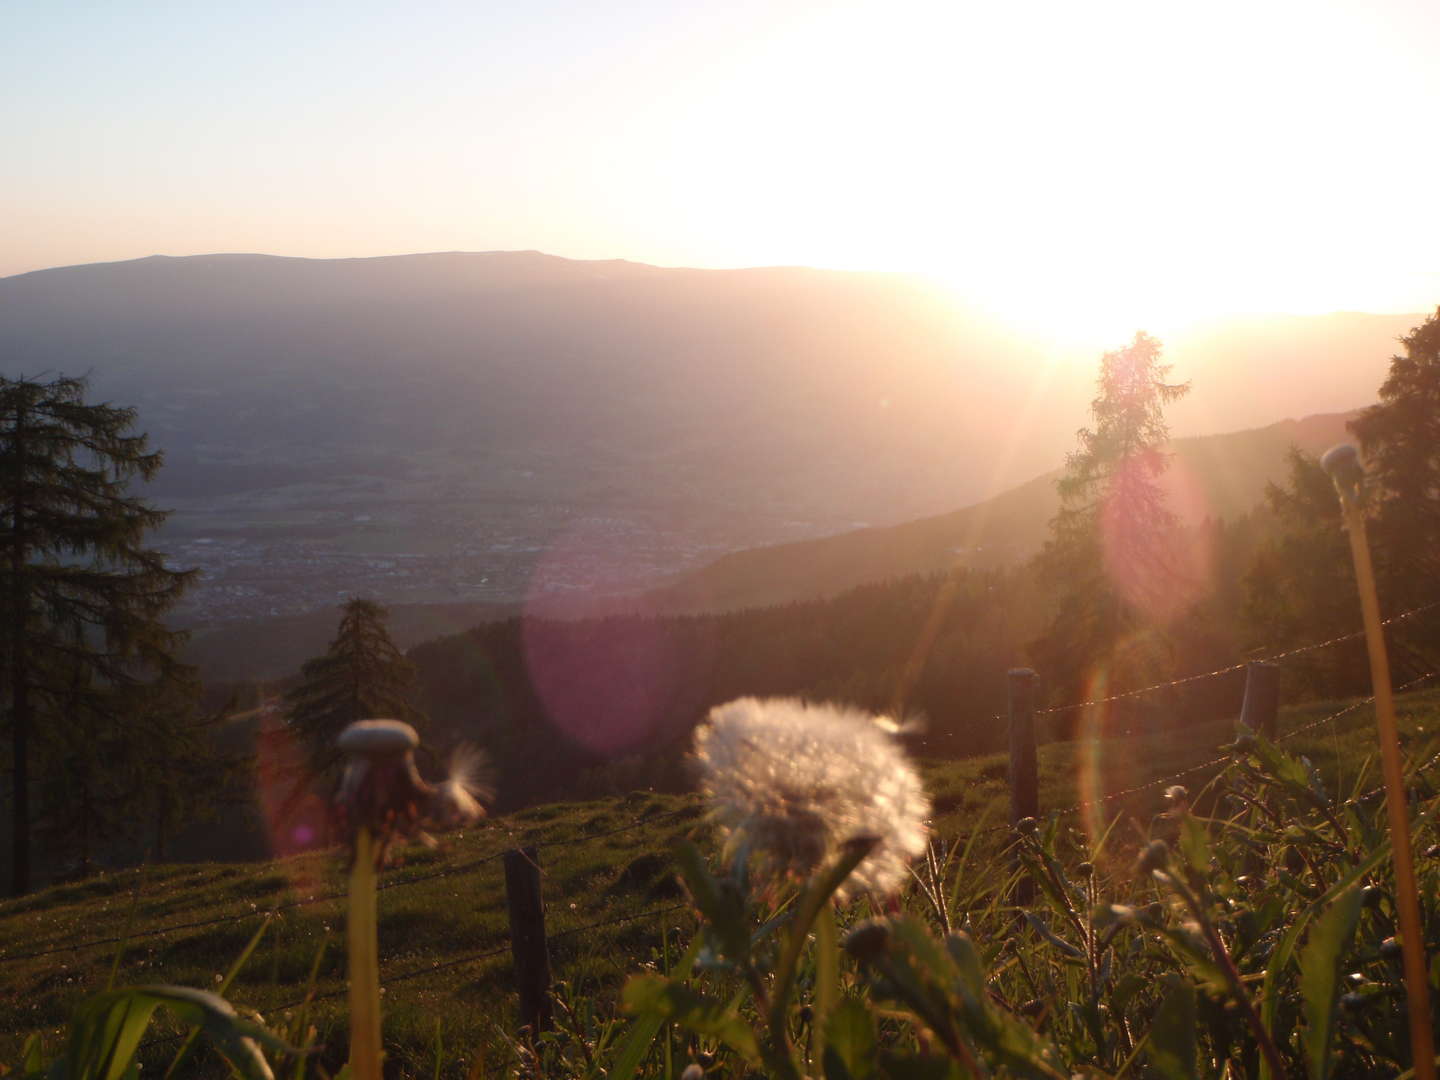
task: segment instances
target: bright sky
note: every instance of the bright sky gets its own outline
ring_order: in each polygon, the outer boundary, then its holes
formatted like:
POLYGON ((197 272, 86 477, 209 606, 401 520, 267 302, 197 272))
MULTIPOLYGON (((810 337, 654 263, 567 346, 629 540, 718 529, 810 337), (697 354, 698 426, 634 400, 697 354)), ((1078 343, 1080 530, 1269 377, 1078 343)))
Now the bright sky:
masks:
POLYGON ((926 271, 948 278, 969 298, 1012 315, 1045 311, 1055 324, 1124 340, 1132 329, 1232 310, 1431 310, 1440 299, 1440 217, 1434 213, 1440 151, 1433 124, 1440 93, 1440 4, 1433 0, 1092 0, 958 0, 730 0, 726 4, 447 0, 230 3, 8 0, 0 9, 0 273, 145 255, 241 251, 324 257, 444 250, 538 249, 566 256, 700 266, 783 264, 926 271))

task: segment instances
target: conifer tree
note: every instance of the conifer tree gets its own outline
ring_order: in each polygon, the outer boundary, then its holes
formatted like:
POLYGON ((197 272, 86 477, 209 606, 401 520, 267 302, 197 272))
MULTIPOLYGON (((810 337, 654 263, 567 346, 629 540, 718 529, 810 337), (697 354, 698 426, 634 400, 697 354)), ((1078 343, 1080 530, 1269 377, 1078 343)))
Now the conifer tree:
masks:
MULTIPOLYGON (((31 888, 31 862, 33 763, 37 751, 56 746, 78 702, 117 723, 118 692, 177 671, 173 653, 179 637, 160 622, 193 574, 168 568, 161 553, 143 547, 144 535, 167 516, 127 491, 131 478, 149 479, 162 464, 162 454, 149 450, 147 436, 131 432, 137 415, 133 409, 85 402, 86 380, 64 377, 47 380, 0 378, 0 682, 11 756, 12 888, 17 895, 31 888)), ((163 754, 163 747, 152 747, 152 758, 163 754)))
POLYGON ((1160 481, 1168 463, 1164 406, 1187 393, 1188 385, 1165 382, 1171 367, 1162 361, 1160 342, 1139 332, 1127 347, 1104 354, 1091 412, 1095 425, 1078 431, 1079 448, 1067 457, 1066 469, 1057 485, 1062 503, 1037 564, 1042 580, 1058 594, 1057 610, 1047 630, 1030 649, 1054 690, 1065 695, 1079 695, 1089 670, 1103 665, 1113 688, 1155 667, 1154 636, 1133 633, 1152 618, 1185 571, 1174 561, 1176 521, 1166 505, 1160 481))
POLYGON ((353 598, 344 605, 337 633, 324 655, 308 660, 302 667, 300 683, 286 695, 290 725, 304 743, 311 780, 332 775, 339 760, 335 739, 349 723, 366 718, 395 718, 416 724, 421 718, 413 703, 414 669, 389 636, 386 626, 387 608, 372 599, 353 598))
MULTIPOLYGON (((1268 536, 1244 576, 1244 614, 1252 647, 1273 650, 1343 636, 1355 630, 1359 599, 1341 512, 1332 481, 1315 458, 1292 446, 1288 456, 1288 474, 1283 483, 1267 483, 1266 504, 1272 518, 1268 536)), ((1363 692, 1370 675, 1363 642, 1302 654, 1287 663, 1288 677, 1301 689, 1332 696, 1363 692)))
POLYGON ((1393 357, 1388 375, 1379 392, 1380 403, 1367 408, 1351 425, 1365 455, 1373 514, 1377 561, 1387 601, 1405 608, 1440 598, 1440 307, 1436 313, 1401 340, 1405 353, 1393 357))
MULTIPOLYGON (((1440 315, 1439 311, 1401 340, 1405 354, 1393 356, 1388 376, 1379 391, 1379 403, 1364 410, 1349 426, 1361 443, 1367 466, 1366 495, 1383 603, 1392 614, 1440 599, 1440 315)), ((1355 630, 1356 593, 1348 546, 1330 479, 1314 459, 1292 450, 1288 483, 1269 487, 1266 497, 1277 521, 1276 536, 1247 577, 1250 622, 1267 644, 1290 645, 1342 635, 1355 630)), ((1297 664, 1310 667, 1310 688, 1327 694, 1356 693, 1369 683, 1363 647, 1356 644, 1297 659, 1297 664)), ((1389 634, 1393 660, 1402 676, 1430 671, 1440 653, 1440 619, 1434 612, 1394 626, 1389 634)))

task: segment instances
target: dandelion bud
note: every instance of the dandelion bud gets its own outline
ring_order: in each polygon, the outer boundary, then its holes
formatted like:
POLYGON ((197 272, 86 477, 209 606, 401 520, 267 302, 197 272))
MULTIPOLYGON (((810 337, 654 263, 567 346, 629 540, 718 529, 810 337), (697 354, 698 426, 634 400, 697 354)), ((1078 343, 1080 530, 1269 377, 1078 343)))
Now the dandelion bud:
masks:
POLYGON ((1364 994, 1355 992, 1350 992, 1341 996, 1340 1003, 1343 1010, 1352 1014, 1357 1013, 1363 1009, 1368 1002, 1368 996, 1364 994))
POLYGON ((1341 497, 1347 500, 1358 499, 1363 484, 1364 470, 1360 462, 1358 452, 1352 444, 1339 444, 1326 451, 1321 460, 1321 466, 1330 477, 1341 497))
POLYGON ((1143 874, 1164 869, 1168 864, 1169 851, 1164 841, 1156 840, 1149 843, 1140 855, 1138 862, 1138 871, 1143 874))
POLYGON ((874 962, 883 956, 888 946, 890 931, 886 924, 878 920, 869 920, 858 925, 845 937, 844 949, 857 959, 863 961, 874 962))
POLYGON ((1085 861, 1080 863, 1076 867, 1076 874, 1083 879, 1087 879, 1093 877, 1095 870, 1093 863, 1085 861))

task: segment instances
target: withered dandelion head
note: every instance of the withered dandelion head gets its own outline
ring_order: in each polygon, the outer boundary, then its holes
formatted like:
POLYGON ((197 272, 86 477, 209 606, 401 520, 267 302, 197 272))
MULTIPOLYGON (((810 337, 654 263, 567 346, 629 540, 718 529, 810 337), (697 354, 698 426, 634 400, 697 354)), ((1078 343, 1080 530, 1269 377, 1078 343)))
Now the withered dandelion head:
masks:
POLYGON ((486 813, 478 800, 491 798, 490 788, 482 780, 485 756, 474 748, 463 746, 451 757, 451 775, 437 784, 429 784, 419 774, 413 754, 420 742, 413 727, 397 719, 374 719, 352 722, 337 739, 337 745, 347 758, 336 801, 352 851, 357 829, 368 828, 375 839, 375 863, 382 866, 396 840, 410 839, 433 844, 425 829, 452 829, 472 824, 486 813))
POLYGON ((878 842, 837 893, 840 900, 860 893, 895 894, 907 881, 909 863, 925 851, 930 804, 920 779, 883 719, 853 708, 785 699, 743 698, 711 709, 707 723, 696 732, 695 749, 703 790, 731 848, 754 853, 764 874, 805 878, 832 859, 847 840, 873 836, 878 842))

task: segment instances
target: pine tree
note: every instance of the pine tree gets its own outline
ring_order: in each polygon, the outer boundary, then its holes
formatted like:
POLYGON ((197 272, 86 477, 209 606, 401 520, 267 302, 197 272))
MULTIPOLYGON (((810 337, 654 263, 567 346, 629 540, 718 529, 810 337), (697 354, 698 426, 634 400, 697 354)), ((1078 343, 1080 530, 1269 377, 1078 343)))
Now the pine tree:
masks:
POLYGON ((390 638, 386 627, 387 609, 373 599, 355 598, 344 605, 336 636, 323 655, 307 661, 302 667, 300 683, 286 696, 290 726, 305 745, 310 780, 318 780, 333 775, 340 758, 334 740, 350 722, 370 718, 396 718, 415 724, 422 720, 413 703, 414 668, 390 638))
POLYGON ((1440 598, 1440 307, 1436 313, 1401 340, 1405 353, 1393 357, 1388 376, 1379 391, 1379 403, 1365 410, 1350 426, 1362 445, 1369 475, 1377 564, 1389 604, 1408 607, 1440 598))
MULTIPOLYGON (((1332 482, 1315 458, 1293 447, 1288 454, 1289 473, 1283 484, 1269 483, 1266 490, 1266 505, 1272 516, 1270 536, 1260 547, 1244 579, 1243 609, 1252 647, 1273 651, 1342 636, 1355 630, 1359 602, 1349 547, 1343 528, 1341 508, 1332 482)), ((1354 642, 1300 655, 1287 662, 1287 677, 1298 691, 1335 696, 1362 692, 1370 677, 1363 642, 1354 642)))
POLYGON ((77 705, 114 720, 117 691, 174 674, 177 636, 160 622, 192 577, 167 567, 161 554, 142 546, 146 531, 159 525, 167 515, 127 492, 131 478, 150 479, 162 464, 162 455, 149 449, 146 435, 131 433, 137 415, 133 409, 85 402, 86 380, 62 377, 49 380, 0 378, 0 666, 0 684, 8 710, 12 780, 12 888, 18 896, 31 885, 32 763, 37 749, 56 748, 77 705))
MULTIPOLYGON (((1362 445, 1367 465, 1367 506, 1383 603, 1392 613, 1440 600, 1440 315, 1439 311, 1402 340, 1406 353, 1393 357, 1389 373, 1379 392, 1379 403, 1364 410, 1350 426, 1362 445)), ((1338 503, 1331 482, 1315 460, 1293 451, 1290 476, 1285 487, 1270 486, 1267 499, 1278 520, 1278 536, 1248 577, 1251 621, 1270 643, 1282 645, 1335 637, 1355 630, 1356 591, 1338 503)), ((1440 617, 1433 613, 1394 626, 1389 635, 1393 661, 1401 678, 1430 671, 1440 653, 1440 617)), ((1309 667, 1311 688, 1328 694, 1355 693, 1369 683, 1362 646, 1339 646, 1296 662, 1309 667)))
POLYGON ((1079 448, 1068 456, 1066 469, 1057 485, 1063 506, 1051 524, 1052 534, 1037 561, 1041 580, 1058 594, 1057 611, 1047 630, 1030 648, 1038 666, 1056 691, 1069 696, 1084 693, 1090 673, 1103 669, 1110 689, 1120 688, 1161 664, 1154 633, 1135 633, 1139 627, 1152 628, 1179 590, 1185 569, 1176 557, 1177 523, 1167 507, 1160 481, 1168 463, 1168 432, 1162 408, 1188 391, 1188 384, 1168 384, 1169 365, 1162 363, 1160 342, 1139 332, 1127 347, 1104 354, 1091 412, 1095 426, 1078 431, 1079 448))

